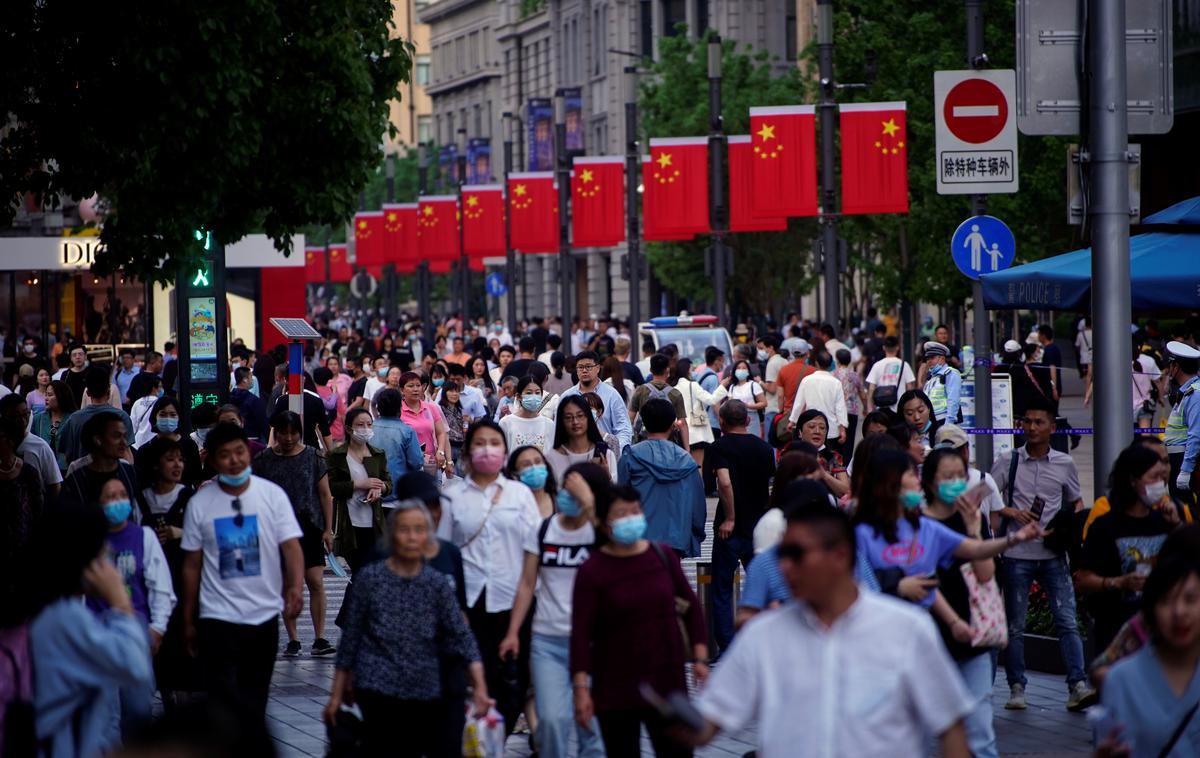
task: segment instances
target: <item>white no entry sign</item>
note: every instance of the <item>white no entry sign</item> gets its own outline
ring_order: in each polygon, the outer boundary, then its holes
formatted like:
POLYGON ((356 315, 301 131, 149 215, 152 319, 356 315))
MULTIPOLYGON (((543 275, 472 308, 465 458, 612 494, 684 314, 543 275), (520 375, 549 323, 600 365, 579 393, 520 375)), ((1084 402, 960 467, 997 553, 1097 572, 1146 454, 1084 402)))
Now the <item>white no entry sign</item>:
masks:
POLYGON ((939 194, 978 194, 1011 193, 1018 191, 1017 131, 1013 106, 1015 95, 1015 72, 1011 70, 967 71, 936 71, 934 80, 937 166, 937 189, 939 194))

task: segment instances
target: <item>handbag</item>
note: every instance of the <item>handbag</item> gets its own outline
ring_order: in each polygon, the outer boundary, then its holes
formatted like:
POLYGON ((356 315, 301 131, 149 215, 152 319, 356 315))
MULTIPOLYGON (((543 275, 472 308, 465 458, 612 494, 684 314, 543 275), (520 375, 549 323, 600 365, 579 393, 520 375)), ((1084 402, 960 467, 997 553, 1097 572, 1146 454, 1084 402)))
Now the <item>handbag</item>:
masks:
POLYGON ((691 426, 702 427, 709 425, 709 418, 702 406, 699 411, 695 410, 696 401, 691 381, 687 382, 689 397, 689 404, 688 421, 691 426))
POLYGON ((692 646, 686 623, 686 617, 691 607, 691 600, 680 596, 676 586, 675 576, 670 563, 658 542, 650 541, 650 545, 666 569, 673 585, 674 605, 675 614, 684 648, 685 657, 689 657, 692 646))
POLYGON ((998 584, 994 577, 985 582, 980 582, 974 573, 971 563, 963 563, 960 568, 968 593, 970 613, 969 624, 972 631, 971 646, 977 648, 1004 648, 1008 640, 1006 615, 1003 601, 998 584))

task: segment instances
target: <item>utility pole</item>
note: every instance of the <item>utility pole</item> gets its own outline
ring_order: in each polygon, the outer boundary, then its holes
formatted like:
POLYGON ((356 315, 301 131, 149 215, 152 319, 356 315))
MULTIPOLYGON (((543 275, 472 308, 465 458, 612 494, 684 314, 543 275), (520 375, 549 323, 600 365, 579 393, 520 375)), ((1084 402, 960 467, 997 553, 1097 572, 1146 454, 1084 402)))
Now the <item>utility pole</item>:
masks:
MULTIPOLYGON (((393 327, 397 326, 396 299, 397 292, 396 267, 395 262, 388 262, 384 269, 381 296, 384 318, 387 325, 393 327)), ((386 203, 395 203, 395 168, 394 155, 390 153, 385 156, 386 194, 386 203)))
MULTIPOLYGON (((1092 244, 1092 300, 1094 335, 1094 358, 1092 369, 1098 377, 1127 376, 1133 358, 1128 328, 1131 316, 1129 228, 1129 169, 1127 105, 1126 0, 1110 0, 1089 4, 1085 59, 1089 69, 1085 78, 1088 88, 1086 111, 1091 194, 1087 203, 1092 244)), ((1132 438, 1129 410, 1133 399, 1130 382, 1096 381, 1095 386, 1094 426, 1095 492, 1102 492, 1113 462, 1132 438)))
POLYGON ((835 99, 836 85, 834 79, 833 56, 833 0, 817 0, 818 50, 820 97, 819 105, 822 160, 821 165, 821 185, 822 195, 821 212, 825 319, 837 331, 840 327, 839 263, 837 227, 838 191, 836 184, 836 127, 837 107, 835 99))
POLYGON ((640 204, 638 194, 641 173, 637 134, 637 66, 625 66, 624 71, 627 86, 625 107, 626 153, 626 190, 627 244, 626 267, 629 283, 630 307, 629 311, 630 331, 633 338, 635 352, 640 350, 637 337, 641 314, 641 277, 639 212, 640 204))
POLYGON ((570 193, 569 176, 571 161, 566 148, 565 100, 563 89, 558 89, 555 94, 554 100, 555 112, 555 150, 559 204, 560 249, 559 258, 559 276, 561 284, 560 309, 565 331, 568 335, 563 339, 569 339, 570 326, 572 318, 572 290, 575 280, 573 261, 571 256, 569 214, 570 193))
MULTIPOLYGON (((989 430, 993 427, 992 408, 992 385, 991 381, 992 357, 990 318, 984 304, 981 280, 975 278, 972 283, 973 318, 974 326, 974 360, 975 414, 974 427, 989 430)), ((988 64, 988 58, 984 50, 983 0, 965 0, 967 28, 967 64, 972 69, 982 69, 988 64)), ((993 438, 989 433, 975 435, 975 455, 976 467, 985 472, 991 469, 994 457, 993 438)), ((987 208, 986 195, 970 195, 973 216, 985 215, 987 208)))
POLYGON ((470 322, 470 284, 471 280, 468 257, 465 249, 464 220, 463 212, 465 208, 463 189, 466 183, 466 166, 467 132, 466 128, 459 128, 457 132, 458 140, 456 160, 458 196, 457 205, 457 219, 460 249, 459 270, 461 298, 461 312, 464 325, 470 322))
POLYGON ((725 240, 727 229, 725 168, 726 138, 724 134, 721 110, 722 47, 720 37, 714 34, 709 37, 707 48, 707 58, 709 93, 709 129, 710 206, 709 210, 711 234, 711 270, 714 286, 714 296, 719 323, 727 327, 732 326, 727 305, 726 282, 730 258, 725 240))
POLYGON ((512 137, 513 123, 513 114, 509 112, 503 112, 502 117, 504 135, 503 150, 503 164, 505 179, 504 183, 505 191, 505 248, 506 252, 505 269, 505 278, 507 286, 506 301, 506 321, 510 330, 515 330, 517 322, 516 286, 519 280, 519 275, 517 270, 515 252, 511 246, 509 216, 509 210, 507 206, 507 184, 508 176, 513 168, 513 141, 512 137))
MULTIPOLYGON (((434 332, 432 322, 430 303, 431 288, 430 275, 430 269, 428 261, 419 261, 416 270, 416 285, 419 317, 421 321, 425 339, 432 342, 434 332)), ((419 143, 418 148, 418 196, 426 194, 428 189, 428 173, 430 161, 429 147, 424 143, 419 143)))

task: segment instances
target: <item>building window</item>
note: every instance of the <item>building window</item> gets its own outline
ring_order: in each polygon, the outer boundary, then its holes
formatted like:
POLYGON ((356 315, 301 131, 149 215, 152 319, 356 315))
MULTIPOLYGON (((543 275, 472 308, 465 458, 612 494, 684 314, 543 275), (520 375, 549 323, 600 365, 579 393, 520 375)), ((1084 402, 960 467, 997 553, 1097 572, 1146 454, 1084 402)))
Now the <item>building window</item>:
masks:
MULTIPOLYGON (((696 10, 696 30, 689 30, 694 32, 694 36, 701 36, 709 26, 709 15, 708 0, 695 0, 696 10)), ((795 3, 785 3, 791 12, 794 13, 795 3)))
POLYGON ((431 61, 429 55, 418 55, 416 59, 416 65, 415 80, 417 85, 426 86, 430 83, 430 75, 431 61))
POLYGON ((653 9, 651 4, 652 0, 641 0, 639 7, 639 51, 644 58, 653 58, 654 47, 653 42, 654 38, 653 29, 653 9))
POLYGON ((785 50, 786 60, 791 61, 797 60, 798 56, 799 36, 798 21, 795 5, 789 5, 787 11, 785 23, 786 23, 785 36, 786 41, 785 46, 785 50))
POLYGON ((686 25, 687 17, 686 4, 685 0, 663 0, 663 36, 676 36, 680 33, 677 28, 678 23, 686 25))
POLYGON ((593 9, 592 28, 592 65, 591 76, 603 76, 607 71, 607 10, 607 6, 600 6, 593 9))
POLYGON ((483 135, 482 110, 480 104, 475 104, 473 108, 474 126, 473 135, 478 137, 483 135))
POLYGON ((469 52, 469 70, 472 72, 478 71, 480 58, 479 32, 471 32, 469 36, 468 48, 469 52))
POLYGON ((425 143, 433 140, 433 130, 432 117, 429 115, 419 115, 417 118, 417 141, 420 143, 425 143))
POLYGON ((465 45, 465 38, 461 36, 455 39, 454 47, 456 64, 455 69, 456 73, 460 75, 466 72, 466 54, 464 49, 465 45))

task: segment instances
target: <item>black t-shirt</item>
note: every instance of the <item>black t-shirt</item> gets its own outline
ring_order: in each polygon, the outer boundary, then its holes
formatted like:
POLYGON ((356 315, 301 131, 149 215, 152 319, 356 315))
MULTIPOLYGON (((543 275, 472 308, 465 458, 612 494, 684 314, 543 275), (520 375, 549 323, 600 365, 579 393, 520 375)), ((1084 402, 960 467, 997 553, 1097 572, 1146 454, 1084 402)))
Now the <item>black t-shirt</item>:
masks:
POLYGON ((87 370, 76 372, 69 369, 63 374, 63 380, 72 391, 77 406, 82 406, 84 396, 87 370))
POLYGON ((543 327, 538 326, 533 328, 530 332, 530 336, 534 341, 536 354, 540 354, 546 351, 547 347, 547 340, 549 336, 549 331, 543 327))
MULTIPOLYGON (((775 457, 773 448, 760 438, 751 434, 726 434, 709 446, 705 459, 705 465, 715 478, 715 472, 721 468, 728 469, 734 496, 735 525, 734 535, 752 540, 754 528, 767 506, 769 495, 769 483, 775 471, 775 457)), ((718 506, 714 520, 714 531, 725 521, 724 506, 718 506)))
MULTIPOLYGON (((953 564, 947 569, 938 569, 939 591, 961 619, 971 623, 969 594, 961 567, 965 562, 955 557, 953 564)), ((972 647, 969 643, 962 643, 954 639, 951 629, 936 614, 932 614, 941 634, 946 650, 955 661, 963 661, 974 657, 986 651, 972 647)), ((938 521, 943 525, 960 534, 967 534, 966 525, 960 513, 956 512, 946 519, 938 521)))
MULTIPOLYGON (((1136 518, 1114 510, 1098 518, 1090 527, 1082 549, 1081 566, 1102 577, 1116 577, 1135 572, 1139 563, 1153 564, 1172 527, 1158 511, 1153 511, 1146 517, 1136 518)), ((1113 589, 1089 597, 1088 606, 1096 620, 1098 638, 1107 642, 1120 626, 1139 609, 1140 595, 1113 589)))
POLYGON ((646 381, 638 367, 634 363, 626 361, 622 363, 622 367, 624 374, 624 378, 629 379, 635 386, 639 386, 646 381))
POLYGON ((347 391, 347 404, 351 403, 355 400, 364 396, 366 383, 368 378, 365 374, 352 382, 347 391))

